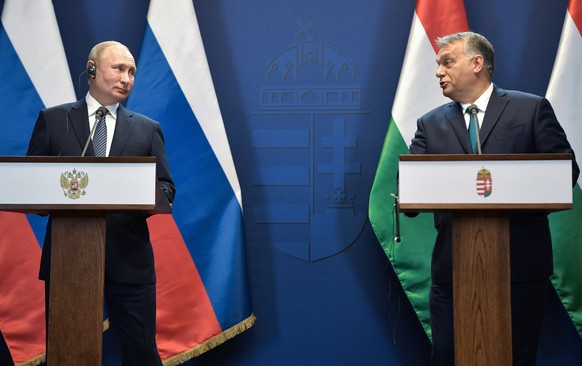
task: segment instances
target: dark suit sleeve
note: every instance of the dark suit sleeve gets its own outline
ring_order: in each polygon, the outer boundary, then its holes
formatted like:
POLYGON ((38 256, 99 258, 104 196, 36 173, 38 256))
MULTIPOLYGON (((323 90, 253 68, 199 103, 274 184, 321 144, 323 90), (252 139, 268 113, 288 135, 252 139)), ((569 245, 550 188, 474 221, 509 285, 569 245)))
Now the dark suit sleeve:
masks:
POLYGON ((166 195, 170 203, 173 202, 176 190, 174 183, 171 177, 165 146, 165 140, 160 125, 157 123, 154 131, 152 143, 152 155, 156 157, 157 165, 156 163, 157 177, 158 181, 166 195))
POLYGON ((427 146, 427 141, 425 133, 424 124, 423 120, 420 117, 417 121, 417 129, 409 147, 409 154, 424 154, 428 153, 427 146))
POLYGON ((36 122, 29 142, 29 146, 27 152, 27 156, 45 156, 49 155, 49 138, 48 129, 45 111, 41 110, 38 117, 36 122))

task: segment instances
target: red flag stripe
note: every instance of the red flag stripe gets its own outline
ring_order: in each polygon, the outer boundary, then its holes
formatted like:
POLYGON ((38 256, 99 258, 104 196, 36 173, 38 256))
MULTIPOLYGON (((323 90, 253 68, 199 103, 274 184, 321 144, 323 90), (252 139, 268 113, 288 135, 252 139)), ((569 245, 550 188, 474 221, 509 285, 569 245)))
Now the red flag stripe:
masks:
POLYGON ((569 3, 568 7, 568 11, 570 14, 578 30, 582 37, 582 1, 576 0, 570 0, 569 3))
POLYGON ((196 349, 205 341, 222 332, 221 328, 203 283, 175 221, 171 215, 155 215, 148 219, 155 259, 157 282, 157 341, 160 357, 164 360, 188 350, 196 349))
POLYGON ((469 27, 463 0, 443 0, 439 1, 425 0, 418 0, 416 6, 416 12, 436 53, 438 52, 438 48, 435 42, 436 38, 462 31, 468 31, 469 27))
POLYGON ((15 364, 26 362, 44 357, 46 341, 45 334, 44 286, 38 277, 41 249, 25 215, 16 213, 0 212, 0 327, 15 364))

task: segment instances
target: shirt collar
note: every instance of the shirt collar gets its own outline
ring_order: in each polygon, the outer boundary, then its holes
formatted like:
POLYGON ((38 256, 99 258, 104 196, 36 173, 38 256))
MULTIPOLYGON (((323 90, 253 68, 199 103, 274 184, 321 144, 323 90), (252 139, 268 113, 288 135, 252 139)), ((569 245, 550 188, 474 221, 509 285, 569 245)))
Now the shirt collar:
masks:
MULTIPOLYGON (((88 112, 88 116, 90 117, 94 116, 97 109, 102 106, 101 105, 95 98, 91 96, 89 92, 88 92, 85 99, 87 104, 88 112)), ((105 106, 110 114, 115 120, 118 109, 119 105, 119 103, 115 103, 117 104, 109 105, 105 106)))
POLYGON ((462 111, 464 112, 470 105, 474 104, 478 107, 479 111, 481 111, 485 112, 489 101, 493 91, 493 83, 490 83, 489 87, 488 87, 482 95, 473 103, 461 103, 462 111))

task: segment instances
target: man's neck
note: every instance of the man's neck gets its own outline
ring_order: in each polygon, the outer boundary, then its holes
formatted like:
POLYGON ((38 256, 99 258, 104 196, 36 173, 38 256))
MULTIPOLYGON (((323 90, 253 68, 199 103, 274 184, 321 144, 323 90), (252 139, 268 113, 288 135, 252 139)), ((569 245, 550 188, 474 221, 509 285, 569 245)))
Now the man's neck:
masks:
POLYGON ((474 91, 471 96, 470 96, 465 100, 459 102, 462 103, 472 104, 475 103, 486 91, 491 85, 491 83, 488 79, 486 82, 479 83, 475 88, 474 91))

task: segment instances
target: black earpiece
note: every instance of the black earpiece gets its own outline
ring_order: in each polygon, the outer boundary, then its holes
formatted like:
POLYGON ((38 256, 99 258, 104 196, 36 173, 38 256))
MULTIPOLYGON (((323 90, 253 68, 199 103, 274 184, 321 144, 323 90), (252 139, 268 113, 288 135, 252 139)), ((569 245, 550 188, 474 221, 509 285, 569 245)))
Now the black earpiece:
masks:
POLYGON ((94 79, 96 76, 96 68, 95 64, 91 64, 88 66, 87 73, 88 73, 90 77, 94 79))

